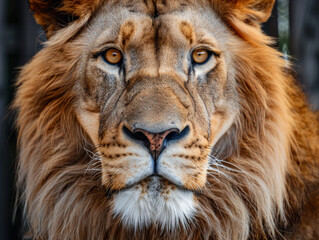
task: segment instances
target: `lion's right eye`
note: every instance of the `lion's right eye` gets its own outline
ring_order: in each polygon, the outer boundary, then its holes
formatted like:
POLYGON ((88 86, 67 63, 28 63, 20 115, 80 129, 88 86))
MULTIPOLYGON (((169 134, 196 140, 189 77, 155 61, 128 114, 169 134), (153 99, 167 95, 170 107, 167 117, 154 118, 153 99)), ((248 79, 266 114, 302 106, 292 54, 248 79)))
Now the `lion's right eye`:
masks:
POLYGON ((114 48, 109 48, 111 49, 108 49, 101 54, 104 60, 110 64, 114 64, 112 65, 119 64, 121 62, 122 58, 122 53, 118 50, 114 48))
POLYGON ((208 59, 209 55, 207 50, 203 49, 197 49, 195 50, 194 50, 192 54, 192 58, 194 62, 200 64, 204 63, 208 59))

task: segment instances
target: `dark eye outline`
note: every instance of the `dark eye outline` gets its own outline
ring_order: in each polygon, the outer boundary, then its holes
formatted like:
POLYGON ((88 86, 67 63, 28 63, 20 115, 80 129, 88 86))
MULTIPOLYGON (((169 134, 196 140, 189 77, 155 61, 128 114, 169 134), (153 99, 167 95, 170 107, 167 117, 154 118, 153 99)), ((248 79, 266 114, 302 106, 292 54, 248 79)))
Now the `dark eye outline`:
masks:
POLYGON ((211 58, 212 55, 217 56, 218 58, 219 54, 214 52, 214 51, 211 50, 206 48, 207 47, 198 47, 194 49, 191 52, 191 61, 193 65, 203 65, 207 63, 211 58), (207 59, 204 62, 200 63, 196 62, 193 57, 194 52, 198 50, 204 50, 206 51, 208 56, 207 55, 207 59))
POLYGON ((121 51, 118 49, 114 47, 109 47, 111 48, 108 48, 104 50, 99 54, 103 59, 106 63, 114 66, 120 66, 123 62, 123 55, 122 51, 121 51), (115 49, 117 51, 121 54, 121 58, 119 62, 115 63, 112 63, 107 60, 106 55, 107 51, 112 50, 110 49, 115 49))

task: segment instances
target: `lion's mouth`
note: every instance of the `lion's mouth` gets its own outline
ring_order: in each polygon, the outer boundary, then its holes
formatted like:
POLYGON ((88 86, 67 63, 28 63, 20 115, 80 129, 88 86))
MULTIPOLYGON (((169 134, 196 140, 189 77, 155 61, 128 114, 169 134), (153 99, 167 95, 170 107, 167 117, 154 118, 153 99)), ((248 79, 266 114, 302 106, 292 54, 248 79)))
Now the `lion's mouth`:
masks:
POLYGON ((181 185, 177 184, 162 176, 157 174, 153 174, 135 183, 128 185, 127 185, 123 188, 116 191, 117 193, 123 191, 125 191, 131 189, 137 189, 142 188, 145 193, 148 192, 152 197, 156 197, 160 195, 161 193, 168 192, 168 188, 170 190, 178 190, 176 189, 186 192, 192 192, 197 195, 202 195, 201 191, 197 189, 197 190, 193 189, 189 189, 181 185))
POLYGON ((176 184, 161 176, 161 175, 155 174, 153 174, 141 180, 132 184, 129 184, 124 187, 118 191, 122 191, 127 189, 131 189, 138 186, 146 187, 154 191, 160 191, 166 186, 172 186, 175 188, 185 189, 183 187, 176 184))

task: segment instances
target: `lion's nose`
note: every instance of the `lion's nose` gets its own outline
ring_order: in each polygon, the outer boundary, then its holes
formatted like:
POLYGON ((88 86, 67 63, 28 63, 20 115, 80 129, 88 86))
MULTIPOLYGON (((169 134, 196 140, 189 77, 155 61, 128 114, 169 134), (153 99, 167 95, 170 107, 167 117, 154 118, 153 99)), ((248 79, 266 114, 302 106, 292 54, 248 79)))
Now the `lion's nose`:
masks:
POLYGON ((124 133, 133 139, 138 141, 142 141, 149 151, 152 156, 154 161, 156 161, 163 150, 166 146, 169 141, 178 140, 182 138, 184 136, 189 132, 189 128, 187 125, 181 132, 176 128, 172 128, 159 133, 150 132, 144 129, 139 129, 141 128, 135 129, 132 133, 128 128, 124 127, 124 133))
POLYGON ((167 142, 169 141, 176 136, 179 135, 179 130, 175 128, 171 129, 169 129, 163 132, 159 133, 148 132, 147 130, 141 129, 136 129, 133 134, 135 136, 142 139, 144 143, 144 144, 149 150, 154 160, 156 161, 162 151, 166 146, 167 142))

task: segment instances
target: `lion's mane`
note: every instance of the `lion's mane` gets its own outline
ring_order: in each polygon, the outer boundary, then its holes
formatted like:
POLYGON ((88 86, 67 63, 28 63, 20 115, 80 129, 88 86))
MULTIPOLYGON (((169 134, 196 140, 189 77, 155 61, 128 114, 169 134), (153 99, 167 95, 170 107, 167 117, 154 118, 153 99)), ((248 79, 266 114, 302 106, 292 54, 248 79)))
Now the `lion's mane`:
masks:
MULTIPOLYGON (((305 196, 304 190, 307 183, 313 181, 313 159, 318 150, 315 146, 308 146, 305 142, 316 143, 318 132, 315 115, 309 111, 304 98, 291 76, 288 62, 282 58, 281 54, 269 46, 271 39, 262 34, 253 19, 264 18, 251 8, 240 7, 238 11, 229 12, 229 7, 221 1, 211 1, 213 7, 225 20, 232 32, 245 40, 245 47, 238 51, 236 73, 240 103, 240 113, 234 124, 213 150, 218 155, 223 156, 225 166, 230 168, 220 168, 226 174, 220 174, 218 182, 213 175, 208 175, 208 183, 198 198, 201 207, 193 223, 186 229, 182 229, 172 232, 163 232, 154 226, 135 232, 126 229, 120 220, 112 217, 112 194, 100 185, 101 176, 87 171, 91 159, 88 155, 94 153, 88 137, 78 122, 73 105, 75 100, 74 87, 78 75, 81 71, 78 61, 77 43, 75 37, 86 25, 93 11, 79 12, 79 18, 57 32, 49 39, 44 48, 22 69, 17 83, 18 89, 14 105, 17 111, 17 126, 19 133, 19 158, 17 186, 27 222, 34 239, 128 239, 156 239, 160 238, 205 239, 211 237, 215 239, 257 239, 275 237, 295 218, 305 196)), ((55 29, 57 25, 52 26, 47 29, 55 29)))

